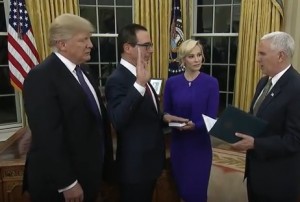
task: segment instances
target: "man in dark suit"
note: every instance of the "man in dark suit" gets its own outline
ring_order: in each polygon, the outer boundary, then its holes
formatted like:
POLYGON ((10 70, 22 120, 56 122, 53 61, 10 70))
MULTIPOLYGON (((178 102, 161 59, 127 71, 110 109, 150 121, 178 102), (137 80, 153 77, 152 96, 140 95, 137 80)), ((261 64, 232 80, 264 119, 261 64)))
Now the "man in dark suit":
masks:
POLYGON ((247 150, 246 161, 245 177, 247 177, 247 185, 248 197, 250 202, 298 202, 300 195, 300 106, 300 75, 291 65, 292 56, 294 51, 294 41, 289 34, 282 32, 273 32, 262 37, 258 48, 258 55, 257 60, 260 65, 262 72, 265 76, 259 81, 251 106, 250 113, 268 122, 268 127, 264 133, 255 139, 245 134, 235 134, 243 139, 232 146, 239 150, 247 150))
POLYGON ((143 26, 135 24, 131 24, 120 30, 118 38, 118 45, 122 58, 117 68, 108 79, 106 83, 105 91, 107 102, 107 109, 113 125, 117 133, 117 161, 118 177, 120 181, 120 193, 121 201, 132 202, 151 202, 156 180, 161 173, 164 163, 164 140, 162 128, 162 117, 160 113, 158 98, 154 90, 148 82, 150 78, 150 74, 146 67, 147 62, 150 60, 153 50, 152 44, 149 33, 143 26))
MULTIPOLYGON (((150 76, 147 66, 153 52, 153 46, 146 28, 137 24, 131 24, 124 27, 119 31, 118 40, 118 47, 122 57, 119 65, 106 82, 105 92, 107 101, 107 109, 112 123, 117 133, 117 167, 120 190, 121 202, 151 202, 156 180, 159 176, 163 168, 165 156, 163 131, 162 130, 162 121, 163 117, 159 108, 159 103, 157 95, 149 82, 150 76)), ((172 117, 165 115, 165 121, 170 121, 172 117)))
POLYGON ((33 202, 83 201, 90 202, 95 201, 99 192, 102 175, 102 166, 104 159, 104 135, 110 132, 104 105, 101 100, 100 92, 83 64, 90 59, 92 44, 90 38, 93 27, 89 21, 76 15, 64 14, 55 19, 50 27, 49 34, 50 43, 53 53, 42 62, 30 71, 24 83, 24 95, 25 109, 28 117, 28 121, 32 134, 31 146, 27 156, 24 182, 33 202))

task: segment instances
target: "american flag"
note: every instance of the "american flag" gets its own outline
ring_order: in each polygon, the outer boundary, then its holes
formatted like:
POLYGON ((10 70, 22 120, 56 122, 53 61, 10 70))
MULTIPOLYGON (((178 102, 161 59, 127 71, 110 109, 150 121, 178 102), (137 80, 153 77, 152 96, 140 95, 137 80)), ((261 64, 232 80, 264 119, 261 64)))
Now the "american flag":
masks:
POLYGON ((177 55, 177 50, 179 46, 180 46, 184 39, 183 28, 182 18, 180 4, 180 0, 173 0, 172 3, 171 23, 170 26, 170 47, 169 60, 169 64, 168 77, 182 73, 184 70, 184 68, 180 67, 178 62, 176 61, 177 55))
POLYGON ((25 3, 25 0, 10 0, 10 11, 9 15, 8 36, 8 59, 9 63, 10 75, 11 84, 18 90, 22 90, 24 80, 31 69, 39 63, 39 56, 36 47, 35 39, 34 38, 31 25, 25 3))

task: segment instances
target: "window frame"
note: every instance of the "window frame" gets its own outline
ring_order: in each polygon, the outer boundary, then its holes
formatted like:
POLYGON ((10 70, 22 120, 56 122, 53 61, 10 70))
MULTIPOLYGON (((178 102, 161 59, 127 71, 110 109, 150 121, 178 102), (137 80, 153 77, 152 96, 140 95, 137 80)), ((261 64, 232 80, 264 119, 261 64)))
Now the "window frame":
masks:
POLYGON ((118 50, 117 37, 118 37, 117 30, 117 14, 118 16, 117 8, 126 8, 131 7, 132 15, 131 17, 132 21, 130 22, 134 22, 134 6, 135 0, 131 0, 132 4, 130 5, 123 5, 117 4, 117 0, 113 0, 113 3, 109 5, 100 4, 99 5, 98 0, 95 0, 95 4, 81 4, 79 1, 79 15, 82 17, 86 17, 81 15, 80 11, 81 7, 88 7, 97 8, 96 11, 97 25, 95 28, 96 33, 92 33, 91 39, 96 38, 97 38, 98 51, 97 54, 99 60, 97 61, 88 61, 87 64, 90 65, 97 65, 98 67, 98 75, 99 87, 104 87, 104 80, 107 78, 102 74, 106 72, 104 72, 103 67, 111 65, 116 67, 119 62, 120 58, 118 50), (101 8, 113 8, 114 12, 114 25, 115 33, 100 33, 99 28, 99 18, 98 9, 101 8), (101 55, 101 44, 100 39, 104 39, 102 38, 112 38, 115 42, 114 49, 115 47, 115 60, 111 62, 103 61, 102 62, 101 55))
MULTIPOLYGON (((204 4, 201 6, 198 5, 198 1, 197 0, 193 0, 193 13, 191 21, 192 21, 191 36, 191 38, 207 37, 212 39, 212 40, 218 37, 223 37, 227 38, 234 37, 238 38, 239 34, 238 32, 232 32, 233 22, 234 16, 233 11, 234 13, 234 6, 239 6, 241 5, 240 1, 239 3, 235 2, 235 0, 231 0, 231 3, 217 4, 216 5, 216 0, 214 0, 210 5, 204 4), (216 33, 215 30, 215 25, 216 7, 220 7, 223 6, 230 6, 231 10, 230 15, 230 32, 224 33, 216 33), (212 29, 211 33, 198 33, 197 24, 198 8, 201 7, 203 8, 208 7, 212 7, 213 11, 212 14, 212 29)), ((230 84, 230 74, 231 68, 229 67, 235 66, 235 70, 237 65, 236 60, 234 64, 228 59, 228 63, 218 63, 211 61, 207 61, 202 65, 209 66, 209 75, 212 75, 213 67, 218 66, 227 66, 226 83, 226 90, 219 90, 220 96, 219 110, 221 111, 221 105, 224 103, 221 103, 221 95, 226 95, 225 107, 232 104, 233 103, 234 95, 234 88, 231 92, 229 88, 230 84), (232 94, 232 102, 230 103, 229 95, 230 97, 232 94)), ((215 43, 211 42, 210 51, 210 56, 211 58, 213 52, 214 44, 215 43)), ((230 51, 228 53, 228 57, 229 59, 231 55, 230 51)), ((228 49, 229 51, 231 47, 229 44, 227 51, 228 49)))
MULTIPOLYGON (((25 118, 24 106, 22 97, 22 93, 15 90, 14 89, 15 104, 16 112, 17 122, 12 122, 4 123, 0 124, 0 137, 2 132, 14 130, 15 129, 16 131, 22 127, 24 126, 25 118)), ((6 22, 6 26, 8 25, 9 13, 9 0, 0 0, 0 3, 3 3, 4 5, 5 17, 6 22)), ((14 94, 0 94, 0 97, 12 96, 14 94)), ((7 36, 8 34, 8 32, 0 32, 0 36, 7 36)), ((5 66, 7 65, 2 65, 5 66)))

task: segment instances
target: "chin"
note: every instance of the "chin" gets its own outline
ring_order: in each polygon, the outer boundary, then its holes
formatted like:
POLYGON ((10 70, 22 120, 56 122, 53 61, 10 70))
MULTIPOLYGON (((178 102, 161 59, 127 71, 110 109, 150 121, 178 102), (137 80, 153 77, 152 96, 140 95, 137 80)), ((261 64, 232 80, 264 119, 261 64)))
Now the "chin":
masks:
POLYGON ((85 61, 89 61, 91 58, 91 56, 87 56, 86 58, 85 56, 85 61))

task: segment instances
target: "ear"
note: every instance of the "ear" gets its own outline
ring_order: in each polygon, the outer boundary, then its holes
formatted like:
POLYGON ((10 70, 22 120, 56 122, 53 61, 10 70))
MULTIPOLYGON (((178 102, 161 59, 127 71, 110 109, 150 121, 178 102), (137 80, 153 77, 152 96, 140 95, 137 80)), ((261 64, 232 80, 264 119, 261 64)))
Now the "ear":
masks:
POLYGON ((279 62, 281 62, 285 61, 286 57, 287 57, 285 53, 282 51, 281 50, 278 54, 278 58, 279 62))
POLYGON ((62 50, 62 51, 66 49, 67 45, 65 41, 57 41, 56 44, 56 48, 57 46, 58 50, 62 50))
POLYGON ((123 45, 123 49, 125 53, 131 52, 130 51, 132 47, 130 44, 126 43, 123 45))

